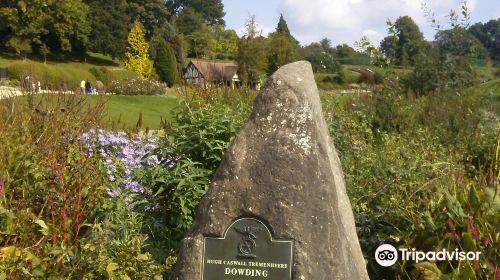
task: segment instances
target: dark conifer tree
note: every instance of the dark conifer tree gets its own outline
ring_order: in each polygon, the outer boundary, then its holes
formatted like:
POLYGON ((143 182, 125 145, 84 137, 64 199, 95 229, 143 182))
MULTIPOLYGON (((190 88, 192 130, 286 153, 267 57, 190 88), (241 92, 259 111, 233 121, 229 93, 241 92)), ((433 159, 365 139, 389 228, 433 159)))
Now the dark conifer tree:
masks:
POLYGON ((171 86, 179 82, 179 74, 178 74, 176 58, 172 49, 164 40, 160 40, 157 47, 157 51, 156 56, 154 62, 154 67, 159 77, 162 81, 167 83, 168 86, 171 86))

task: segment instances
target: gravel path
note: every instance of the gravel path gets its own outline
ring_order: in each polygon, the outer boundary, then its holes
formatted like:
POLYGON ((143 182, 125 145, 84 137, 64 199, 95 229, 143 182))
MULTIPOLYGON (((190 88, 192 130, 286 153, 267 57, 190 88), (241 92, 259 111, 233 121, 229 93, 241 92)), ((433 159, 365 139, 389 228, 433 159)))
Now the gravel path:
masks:
MULTIPOLYGON (((19 96, 25 94, 27 93, 21 90, 21 88, 17 87, 0 86, 0 99, 2 99, 13 96, 19 96)), ((42 90, 38 93, 56 93, 71 94, 75 93, 72 91, 68 91, 64 92, 60 91, 42 90)))
POLYGON ((2 99, 11 96, 17 96, 22 95, 22 90, 21 92, 20 88, 4 86, 0 86, 0 99, 2 99))

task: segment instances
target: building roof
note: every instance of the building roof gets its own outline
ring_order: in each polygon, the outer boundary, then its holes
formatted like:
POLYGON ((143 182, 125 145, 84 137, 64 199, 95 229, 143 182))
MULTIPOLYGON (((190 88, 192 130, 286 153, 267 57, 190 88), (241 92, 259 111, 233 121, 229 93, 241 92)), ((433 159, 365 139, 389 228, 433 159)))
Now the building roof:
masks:
POLYGON ((237 74, 238 67, 236 64, 230 63, 212 62, 206 61, 192 60, 191 62, 198 70, 202 74, 204 78, 207 82, 228 81, 232 81, 233 77, 237 74))

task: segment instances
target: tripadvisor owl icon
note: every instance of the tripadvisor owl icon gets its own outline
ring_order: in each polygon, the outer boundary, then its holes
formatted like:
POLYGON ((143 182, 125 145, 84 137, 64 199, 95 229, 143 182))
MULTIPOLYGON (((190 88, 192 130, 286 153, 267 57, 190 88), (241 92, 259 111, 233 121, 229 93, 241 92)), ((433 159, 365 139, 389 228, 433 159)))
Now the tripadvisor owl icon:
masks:
POLYGON ((398 254, 397 249, 393 246, 389 244, 384 244, 380 246, 379 246, 375 252, 375 258, 378 264, 382 266, 387 267, 391 266, 397 262, 398 258, 398 254))

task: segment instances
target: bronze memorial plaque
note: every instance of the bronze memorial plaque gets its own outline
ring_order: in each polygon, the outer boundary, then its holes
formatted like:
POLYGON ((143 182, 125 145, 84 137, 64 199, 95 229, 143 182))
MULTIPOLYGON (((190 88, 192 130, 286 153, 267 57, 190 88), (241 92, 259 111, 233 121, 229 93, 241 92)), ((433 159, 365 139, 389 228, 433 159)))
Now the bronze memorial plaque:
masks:
POLYGON ((268 227, 260 220, 253 218, 240 218, 233 222, 226 230, 222 238, 204 237, 203 259, 202 268, 203 272, 202 276, 202 280, 242 280, 249 279, 290 280, 292 272, 293 244, 293 240, 274 240, 268 227))

